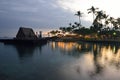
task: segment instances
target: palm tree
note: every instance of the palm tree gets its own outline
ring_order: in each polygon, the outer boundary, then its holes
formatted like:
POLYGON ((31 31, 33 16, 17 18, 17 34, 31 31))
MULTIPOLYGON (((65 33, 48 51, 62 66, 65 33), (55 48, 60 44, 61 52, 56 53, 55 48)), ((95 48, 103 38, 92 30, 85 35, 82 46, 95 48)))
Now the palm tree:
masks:
POLYGON ((93 26, 97 32, 98 31, 101 30, 103 26, 102 21, 103 18, 104 20, 103 15, 103 11, 98 11, 96 15, 96 17, 93 23, 93 26))
POLYGON ((119 28, 120 26, 120 18, 115 19, 117 20, 118 26, 119 28))
POLYGON ((76 28, 80 26, 81 25, 77 22, 74 22, 74 23, 76 27, 76 28))
POLYGON ((75 15, 79 17, 79 22, 79 26, 81 26, 81 19, 80 18, 81 18, 83 13, 81 11, 77 11, 77 13, 75 15))
POLYGON ((105 28, 110 28, 106 26, 110 23, 109 20, 105 20, 105 28))
POLYGON ((104 19, 104 12, 103 11, 99 11, 98 10, 97 15, 96 17, 100 24, 102 24, 102 19, 104 19))
POLYGON ((109 15, 106 15, 104 12, 103 17, 105 19, 104 24, 105 22, 105 29, 106 27, 109 23, 109 21, 107 19, 109 15))
POLYGON ((118 22, 116 21, 114 21, 113 26, 114 26, 113 29, 116 30, 119 28, 118 22))
POLYGON ((69 23, 69 27, 72 27, 72 23, 69 23))
POLYGON ((62 32, 66 32, 66 27, 61 27, 59 28, 62 32))
POLYGON ((93 21, 94 23, 94 18, 96 13, 99 8, 95 8, 93 5, 91 8, 87 9, 88 10, 88 14, 91 13, 93 13, 93 21))
POLYGON ((72 27, 73 30, 77 27, 73 24, 72 27))
POLYGON ((115 19, 112 17, 110 17, 109 20, 111 24, 111 29, 113 27, 114 21, 115 19))
POLYGON ((97 11, 96 17, 94 21, 95 21, 103 25, 102 23, 102 19, 104 19, 106 17, 103 11, 101 10, 102 11, 97 11))

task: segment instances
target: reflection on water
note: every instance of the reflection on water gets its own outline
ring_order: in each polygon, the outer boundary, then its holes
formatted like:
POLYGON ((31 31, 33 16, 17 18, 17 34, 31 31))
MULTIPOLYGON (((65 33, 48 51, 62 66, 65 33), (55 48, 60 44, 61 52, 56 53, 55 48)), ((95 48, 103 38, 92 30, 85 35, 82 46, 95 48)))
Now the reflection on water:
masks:
POLYGON ((19 57, 25 57, 28 53, 28 56, 32 56, 34 51, 35 47, 31 46, 14 46, 16 49, 18 53, 19 57))
POLYGON ((31 61, 33 60, 31 60, 34 55, 34 53, 36 53, 41 54, 42 48, 44 45, 47 45, 45 44, 43 44, 38 46, 32 45, 12 45, 16 50, 18 54, 18 56, 20 60, 21 63, 25 62, 26 60, 29 61, 27 60, 31 61))
POLYGON ((7 80, 119 80, 120 78, 120 49, 119 45, 101 44, 95 44, 79 42, 50 42, 44 45, 35 46, 31 46, 11 45, 6 45, 0 44, 0 52, 1 50, 0 57, 0 79, 7 80), (22 61, 23 63, 20 62, 22 61))
POLYGON ((42 48, 43 45, 35 46, 21 45, 14 45, 14 46, 16 49, 20 58, 25 57, 30 57, 31 56, 32 57, 34 52, 36 49, 40 51, 38 52, 41 52, 42 48))
MULTIPOLYGON (((79 55, 79 59, 75 62, 69 65, 77 65, 76 72, 80 73, 80 74, 85 76, 85 77, 89 78, 88 80, 92 79, 99 80, 99 79, 102 80, 119 80, 120 76, 119 78, 120 68, 120 47, 118 45, 114 45, 106 44, 105 45, 101 44, 95 44, 81 43, 77 43, 71 42, 69 43, 59 42, 55 43, 55 42, 50 45, 55 47, 52 47, 53 49, 60 48, 61 51, 63 52, 67 52, 66 56, 67 55, 71 55, 71 52, 73 57, 77 57, 73 55, 78 54, 80 54, 76 56, 78 57, 79 55), (82 56, 81 54, 82 52, 82 56), (77 53, 78 52, 80 53, 77 53)), ((73 68, 68 69, 70 70, 73 68)))
POLYGON ((53 49, 59 48, 60 49, 66 51, 73 51, 75 49, 79 50, 77 51, 81 51, 85 49, 86 49, 86 50, 90 48, 90 45, 86 44, 88 43, 84 44, 80 44, 73 42, 52 42, 51 45, 53 49))
POLYGON ((65 54, 70 53, 67 55, 75 56, 73 57, 78 57, 83 53, 91 51, 91 45, 90 45, 87 43, 82 43, 78 44, 80 43, 70 42, 53 42, 51 43, 50 43, 53 50, 61 50, 59 51, 63 54, 65 54))

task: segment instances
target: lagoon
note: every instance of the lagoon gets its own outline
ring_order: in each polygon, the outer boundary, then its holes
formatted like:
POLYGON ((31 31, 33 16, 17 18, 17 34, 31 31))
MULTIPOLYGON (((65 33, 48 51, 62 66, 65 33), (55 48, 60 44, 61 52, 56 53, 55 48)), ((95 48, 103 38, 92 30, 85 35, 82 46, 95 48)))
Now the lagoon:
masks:
POLYGON ((119 73, 120 75, 120 47, 119 45, 109 44, 102 44, 79 42, 48 42, 47 44, 35 46, 15 45, 9 45, 1 43, 0 44, 0 80, 119 80, 120 78, 119 73))

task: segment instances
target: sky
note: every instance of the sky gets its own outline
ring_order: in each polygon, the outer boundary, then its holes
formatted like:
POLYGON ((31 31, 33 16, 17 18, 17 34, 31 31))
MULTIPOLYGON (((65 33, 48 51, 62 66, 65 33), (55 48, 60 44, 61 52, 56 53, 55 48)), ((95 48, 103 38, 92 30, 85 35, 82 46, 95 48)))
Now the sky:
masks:
POLYGON ((32 28, 35 32, 38 31, 43 31, 44 33, 51 30, 58 29, 60 28, 58 27, 63 27, 68 26, 69 23, 73 23, 78 21, 78 17, 74 15, 79 10, 84 13, 81 19, 82 23, 82 25, 88 27, 91 25, 92 21, 92 14, 88 14, 87 11, 88 8, 91 8, 91 6, 98 7, 100 11, 101 10, 106 11, 106 15, 107 14, 115 18, 120 17, 120 13, 119 8, 120 7, 119 3, 120 1, 118 0, 0 0, 0 37, 15 37, 18 30, 20 26, 24 27, 27 27, 32 28))

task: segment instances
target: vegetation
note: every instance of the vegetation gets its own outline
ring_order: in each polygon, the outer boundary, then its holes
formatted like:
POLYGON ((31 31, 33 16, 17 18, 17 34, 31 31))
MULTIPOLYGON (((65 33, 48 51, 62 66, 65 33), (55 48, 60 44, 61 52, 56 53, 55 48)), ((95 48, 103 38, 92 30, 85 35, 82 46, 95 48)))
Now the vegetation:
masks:
MULTIPOLYGON (((71 23, 70 22, 68 27, 62 27, 58 28, 63 32, 63 34, 67 32, 70 33, 76 34, 77 35, 81 35, 83 39, 84 38, 86 37, 84 36, 89 36, 89 38, 104 39, 112 39, 119 38, 120 32, 119 27, 120 29, 120 18, 115 19, 115 18, 110 16, 105 13, 105 11, 101 10, 98 9, 100 8, 95 8, 93 5, 91 8, 87 9, 89 15, 89 13, 92 13, 93 15, 93 21, 92 25, 88 28, 87 28, 83 26, 82 26, 81 22, 81 18, 83 13, 81 11, 77 11, 75 15, 78 16, 79 20, 78 22, 71 23)), ((51 31, 52 34, 61 33, 58 31, 51 31)))
POLYGON ((81 11, 77 11, 77 13, 75 15, 79 17, 79 25, 77 26, 81 26, 81 18, 83 13, 81 11))
POLYGON ((94 23, 94 18, 96 13, 98 9, 99 8, 94 8, 94 7, 93 5, 90 9, 86 9, 88 10, 88 14, 91 13, 93 13, 93 21, 94 23))

